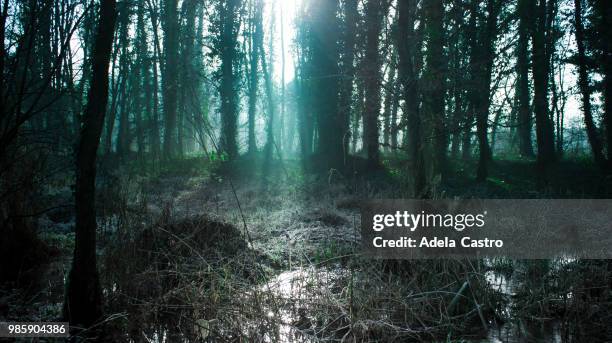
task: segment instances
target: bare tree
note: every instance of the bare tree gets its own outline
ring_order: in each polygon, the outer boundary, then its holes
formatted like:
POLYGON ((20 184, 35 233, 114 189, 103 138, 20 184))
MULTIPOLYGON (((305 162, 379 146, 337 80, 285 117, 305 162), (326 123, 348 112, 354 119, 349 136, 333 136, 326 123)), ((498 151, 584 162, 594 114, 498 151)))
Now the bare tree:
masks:
POLYGON ((93 48, 91 82, 83 118, 83 124, 78 143, 76 158, 75 207, 76 216, 75 233, 75 246, 73 262, 68 279, 66 296, 64 304, 64 316, 73 325, 79 325, 87 328, 97 322, 102 316, 102 295, 97 267, 96 248, 96 229, 95 192, 96 164, 97 152, 101 136, 108 97, 108 70, 113 39, 116 16, 116 0, 102 0, 100 4, 98 28, 93 48))

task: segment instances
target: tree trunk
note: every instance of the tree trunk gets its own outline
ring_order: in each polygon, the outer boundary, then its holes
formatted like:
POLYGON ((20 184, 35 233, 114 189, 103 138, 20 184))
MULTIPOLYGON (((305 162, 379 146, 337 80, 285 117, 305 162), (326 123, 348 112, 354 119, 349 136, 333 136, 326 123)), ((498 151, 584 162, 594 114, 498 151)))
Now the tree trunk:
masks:
POLYGON ((554 146, 554 137, 552 120, 549 115, 548 102, 548 86, 549 64, 548 54, 546 50, 546 32, 545 28, 546 22, 546 0, 538 0, 534 10, 536 16, 534 29, 532 33, 533 41, 533 67, 534 89, 534 105, 536 121, 536 133, 538 153, 537 156, 537 161, 540 172, 540 177, 545 180, 547 176, 548 167, 556 160, 554 146))
POLYGON ((150 97, 150 90, 147 84, 149 81, 148 66, 147 36, 144 19, 144 6, 138 6, 137 12, 136 37, 136 44, 137 58, 135 66, 134 84, 132 92, 133 96, 135 117, 137 146, 139 159, 144 154, 145 146, 143 112, 145 112, 149 115, 150 111, 143 111, 143 97, 142 92, 144 92, 144 102, 146 110, 150 107, 149 103, 150 97))
POLYGON ((422 140, 422 127, 419 109, 419 101, 417 71, 415 60, 416 52, 415 53, 416 41, 414 27, 414 22, 416 18, 416 14, 417 0, 398 1, 398 29, 396 38, 398 55, 398 77, 403 86, 404 112, 404 121, 407 126, 406 138, 404 140, 407 147, 409 157, 412 161, 411 177, 413 185, 413 196, 421 196, 425 187, 425 175, 423 159, 422 140))
POLYGON ((379 127, 378 118, 380 113, 381 101, 381 82, 382 78, 381 71, 381 59, 379 51, 379 37, 385 12, 382 0, 368 0, 365 7, 365 48, 363 65, 364 71, 365 110, 363 120, 363 138, 364 146, 370 168, 376 168, 380 162, 379 139, 379 127))
POLYGON ((182 6, 182 23, 180 40, 181 44, 181 62, 180 67, 181 82, 179 83, 180 93, 180 118, 178 128, 178 137, 179 155, 181 156, 192 151, 195 145, 194 118, 196 112, 199 112, 200 106, 197 93, 198 85, 198 78, 201 71, 196 68, 195 64, 197 56, 195 52, 196 48, 196 11, 200 2, 193 0, 184 0, 182 6))
POLYGON ((355 74, 355 60, 356 44, 357 24, 359 19, 358 4, 358 0, 344 0, 344 23, 343 40, 342 67, 341 71, 342 77, 340 84, 338 107, 338 115, 341 125, 341 129, 340 133, 343 139, 343 159, 346 159, 349 149, 348 145, 350 137, 357 137, 356 132, 349 130, 349 123, 352 111, 353 89, 355 74))
POLYGON ((153 96, 152 103, 151 129, 151 135, 150 133, 152 150, 155 162, 161 160, 161 138, 159 112, 159 70, 161 63, 160 51, 157 44, 154 44, 154 54, 152 63, 153 75, 151 82, 153 96))
POLYGON ((445 96, 446 64, 443 50, 445 37, 443 24, 444 8, 444 4, 442 0, 427 1, 424 5, 425 19, 425 27, 427 38, 426 62, 427 68, 424 72, 424 109, 431 123, 427 131, 431 137, 433 157, 430 176, 435 177, 439 174, 443 180, 448 172, 447 157, 447 132, 445 124, 445 96))
POLYGON ((392 148, 395 152, 399 148, 398 143, 398 131, 397 116, 399 108, 399 102, 401 95, 401 82, 396 77, 393 87, 393 92, 394 96, 393 97, 391 106, 390 125, 390 143, 392 148))
POLYGON ((236 31, 237 22, 236 13, 240 4, 240 0, 227 0, 221 12, 222 22, 222 33, 220 57, 221 57, 221 79, 220 90, 221 112, 221 150, 226 153, 231 160, 238 156, 237 131, 238 102, 236 88, 236 77, 233 66, 236 58, 236 46, 237 42, 236 31))
POLYGON ((120 69, 119 77, 123 79, 121 85, 119 99, 120 103, 119 122, 117 141, 117 152, 119 157, 122 158, 129 152, 129 107, 130 99, 128 90, 128 86, 132 84, 136 81, 131 73, 130 52, 128 52, 129 39, 128 32, 130 20, 130 8, 128 2, 120 2, 118 6, 118 26, 119 34, 118 49, 120 49, 119 67, 120 69))
POLYGON ((602 36, 601 40, 603 43, 602 50, 603 80, 603 86, 604 108, 602 119, 606 134, 608 170, 612 171, 612 84, 612 11, 612 7, 609 0, 595 0, 595 6, 600 18, 597 29, 597 34, 602 36))
POLYGON ((284 28, 283 5, 281 1, 280 6, 280 25, 281 61, 281 92, 280 99, 281 107, 280 105, 279 124, 279 140, 278 138, 277 143, 279 158, 283 159, 282 158, 282 151, 284 150, 285 138, 285 110, 286 106, 285 99, 285 67, 286 63, 285 58, 285 51, 284 28))
POLYGON ((531 135, 532 129, 532 116, 530 106, 529 73, 529 60, 528 53, 529 37, 532 26, 531 11, 532 13, 532 0, 519 0, 517 8, 519 20, 519 33, 518 44, 516 49, 517 61, 517 90, 518 110, 517 123, 519 146, 519 153, 525 157, 534 157, 531 135))
POLYGON ((256 0, 254 6, 254 12, 251 27, 252 32, 250 38, 251 42, 250 45, 249 93, 248 98, 248 154, 254 154, 257 150, 255 131, 255 127, 257 104, 257 99, 259 80, 259 74, 258 70, 259 62, 259 45, 262 41, 263 31, 262 21, 263 3, 261 0, 256 0))
POLYGON ((75 247, 72 267, 68 277, 66 297, 64 305, 64 316, 71 324, 89 328, 102 317, 102 296, 97 268, 96 255, 96 232, 97 228, 95 208, 95 187, 97 151, 103 126, 108 96, 108 70, 116 17, 115 0, 102 0, 100 5, 99 22, 92 57, 92 75, 87 104, 83 118, 83 125, 80 135, 76 157, 75 210, 76 215, 75 234, 75 247))
POLYGON ((584 31, 582 20, 582 0, 574 0, 575 8, 575 31, 576 43, 578 51, 578 84, 582 98, 582 107, 587 134, 588 139, 590 144, 594 159, 598 166, 605 170, 606 166, 606 161, 603 154, 603 147, 599 135, 598 129, 594 121, 592 113, 592 109, 590 100, 591 94, 589 83, 589 77, 587 69, 584 40, 584 31))
POLYGON ((396 68, 393 61, 391 61, 389 69, 388 78, 385 89, 384 105, 383 116, 383 148, 385 152, 388 152, 389 150, 392 126, 391 120, 393 103, 396 96, 394 92, 395 88, 394 84, 396 83, 396 68))
POLYGON ((487 0, 487 18, 483 33, 480 37, 482 46, 477 47, 480 52, 478 61, 483 64, 478 67, 478 78, 477 82, 478 88, 476 96, 480 97, 476 111, 477 133, 479 145, 479 159, 477 171, 477 180, 484 181, 488 175, 488 163, 492 158, 490 145, 488 139, 488 122, 490 102, 490 87, 494 58, 494 46, 497 34, 497 27, 498 15, 501 5, 500 3, 496 3, 497 0, 487 0))
POLYGON ((165 19, 163 27, 164 31, 164 41, 163 39, 165 61, 164 65, 163 82, 163 108, 165 120, 163 150, 164 159, 171 159, 177 156, 177 103, 178 81, 177 67, 178 63, 178 36, 179 30, 178 23, 177 0, 165 0, 164 17, 165 19))
POLYGON ((267 115, 266 138, 266 143, 264 149, 264 156, 263 173, 264 177, 267 177, 272 159, 273 151, 275 144, 274 136, 275 118, 275 104, 273 90, 272 78, 270 70, 270 66, 267 65, 265 53, 262 46, 260 46, 262 72, 264 76, 264 80, 267 98, 267 105, 268 111, 267 115))
POLYGON ((338 26, 337 13, 338 4, 337 0, 314 0, 310 2, 311 20, 310 35, 311 71, 311 82, 312 107, 316 117, 318 139, 317 137, 316 151, 321 155, 322 168, 326 169, 333 168, 340 169, 343 165, 342 121, 338 116, 338 104, 339 70, 338 66, 339 52, 337 41, 338 26))

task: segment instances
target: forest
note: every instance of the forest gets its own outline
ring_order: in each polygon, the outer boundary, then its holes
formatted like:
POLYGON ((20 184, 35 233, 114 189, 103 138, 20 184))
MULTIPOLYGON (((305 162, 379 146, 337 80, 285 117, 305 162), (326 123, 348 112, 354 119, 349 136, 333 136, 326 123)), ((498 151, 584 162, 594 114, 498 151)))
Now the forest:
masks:
POLYGON ((372 199, 607 199, 612 193, 612 1, 596 0, 0 0, 0 322, 70 322, 70 341, 139 342, 600 342, 612 341, 612 261, 575 259, 521 260, 502 258, 409 260, 370 259, 362 255, 359 230, 362 201, 372 199))

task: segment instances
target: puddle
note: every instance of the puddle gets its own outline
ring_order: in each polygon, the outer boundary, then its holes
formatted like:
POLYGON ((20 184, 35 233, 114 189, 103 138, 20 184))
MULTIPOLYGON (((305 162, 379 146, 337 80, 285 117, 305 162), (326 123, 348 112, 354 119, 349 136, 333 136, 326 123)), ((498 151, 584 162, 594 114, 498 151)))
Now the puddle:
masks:
POLYGON ((497 327, 493 327, 488 330, 485 340, 479 342, 512 343, 536 342, 549 343, 562 343, 568 341, 563 339, 561 334, 562 330, 560 322, 556 321, 530 322, 514 317, 512 311, 515 305, 515 298, 518 287, 520 287, 512 277, 508 278, 503 274, 490 270, 485 273, 485 279, 490 286, 505 296, 508 300, 508 304, 504 311, 504 315, 510 320, 497 327))
POLYGON ((562 343, 568 341, 562 339, 561 331, 561 324, 558 322, 528 323, 523 321, 517 322, 510 322, 498 328, 490 329, 487 335, 487 339, 482 342, 509 343, 524 343, 531 342, 554 343, 562 343))
MULTIPOLYGON (((330 332, 334 331, 330 326, 318 322, 314 316, 320 316, 324 304, 330 305, 337 304, 339 310, 342 291, 342 285, 347 285, 347 271, 343 269, 309 268, 303 268, 281 273, 264 285, 260 286, 260 291, 271 295, 275 298, 276 304, 269 304, 266 315, 278 328, 274 335, 265 337, 265 342, 318 342, 327 339, 338 340, 342 337, 330 336, 330 332)), ((568 341, 563 339, 561 325, 558 321, 536 322, 529 322, 513 319, 497 327, 491 327, 483 339, 472 341, 477 342, 520 343, 527 342, 562 343, 568 341)), ((490 271, 485 274, 485 278, 491 287, 509 298, 509 303, 505 315, 512 319, 513 298, 518 287, 513 279, 497 273, 490 271)))
MULTIPOLYGON (((264 283, 236 297, 236 303, 249 303, 248 312, 235 312, 232 316, 211 320, 204 320, 198 324, 201 331, 200 340, 228 337, 256 342, 272 342, 276 343, 305 342, 351 341, 350 337, 342 337, 351 330, 347 302, 351 273, 338 265, 333 267, 305 267, 283 272, 264 283), (233 330, 237 328, 232 320, 242 323, 238 331, 233 330)), ((568 331, 559 321, 527 321, 516 318, 512 311, 516 304, 514 300, 521 286, 515 278, 489 271, 484 276, 489 285, 508 299, 508 304, 502 315, 509 319, 495 328, 492 323, 489 330, 477 339, 453 338, 463 342, 482 343, 486 342, 507 343, 539 342, 548 343, 561 343, 570 341, 562 334, 568 331)), ((156 333, 149 341, 156 342, 165 342, 172 341, 166 331, 156 333)), ((377 320, 371 316, 361 322, 367 326, 377 320)), ((366 328, 364 332, 369 332, 376 337, 376 332, 366 328)))
POLYGON ((258 290, 271 296, 271 301, 267 304, 266 315, 271 322, 277 325, 277 329, 273 337, 265 337, 265 342, 311 342, 320 341, 333 324, 332 319, 334 310, 332 305, 337 304, 340 309, 340 297, 343 291, 342 280, 347 274, 346 270, 338 268, 334 269, 308 267, 284 272, 278 275, 262 286, 258 290), (331 311, 327 313, 322 311, 331 311))

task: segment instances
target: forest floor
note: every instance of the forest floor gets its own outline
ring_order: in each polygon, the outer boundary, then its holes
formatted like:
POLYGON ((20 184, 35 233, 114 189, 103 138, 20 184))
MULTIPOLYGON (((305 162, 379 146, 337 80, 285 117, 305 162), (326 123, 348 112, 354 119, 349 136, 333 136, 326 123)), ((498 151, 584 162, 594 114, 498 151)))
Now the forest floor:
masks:
MULTIPOLYGON (((510 320, 507 313, 513 297, 507 286, 510 275, 521 269, 506 261, 426 261, 407 264, 367 260, 359 255, 360 200, 371 198, 405 198, 409 196, 400 186, 404 177, 402 161, 388 162, 385 171, 373 175, 305 174, 295 160, 274 164, 264 173, 261 164, 242 161, 227 168, 198 158, 179 162, 165 170, 147 174, 126 169, 118 173, 100 173, 98 211, 101 274, 108 311, 107 324, 123 339, 158 341, 175 337, 216 341, 237 341, 248 337, 252 341, 278 342, 338 340, 437 340, 464 339, 488 341, 497 339, 501 331, 485 330, 510 320), (470 283, 471 294, 452 310, 448 306, 465 282, 470 283)), ((457 161, 455 174, 434 190, 436 197, 518 198, 561 197, 608 197, 612 189, 610 181, 582 163, 567 162, 557 169, 551 183, 541 191, 537 191, 532 162, 499 161, 492 165, 491 176, 486 183, 476 184, 470 172, 474 166, 457 161)), ((70 211, 61 210, 48 213, 40 220, 43 240, 62 249, 46 268, 36 291, 8 293, 3 303, 21 305, 9 307, 4 317, 34 320, 54 319, 60 315, 63 290, 73 248, 72 219, 70 211)), ((548 319, 545 331, 539 326, 544 341, 557 339, 562 321, 548 319)), ((69 189, 61 185, 51 198, 68 202, 69 189)), ((547 316, 559 309, 552 305, 547 316)))

